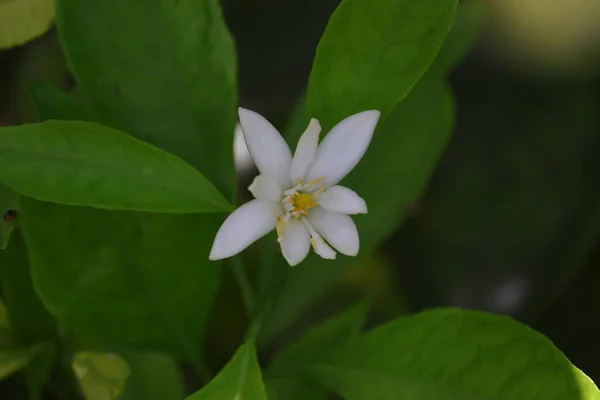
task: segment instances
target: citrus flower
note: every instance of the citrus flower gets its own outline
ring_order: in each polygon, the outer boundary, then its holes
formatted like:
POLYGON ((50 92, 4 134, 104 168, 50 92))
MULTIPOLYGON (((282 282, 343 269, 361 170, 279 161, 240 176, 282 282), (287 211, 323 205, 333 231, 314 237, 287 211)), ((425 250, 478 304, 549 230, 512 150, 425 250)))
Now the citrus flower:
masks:
POLYGON ((364 111, 346 118, 337 124, 319 144, 320 125, 317 119, 312 119, 299 141, 293 157, 288 145, 273 125, 255 111, 239 108, 240 123, 248 149, 260 173, 248 188, 255 198, 235 210, 224 222, 217 233, 209 257, 210 261, 234 256, 271 231, 276 230, 283 255, 290 266, 296 265, 305 259, 311 247, 320 256, 327 259, 335 259, 337 253, 332 248, 345 255, 356 256, 359 250, 359 235, 355 224, 349 215, 367 213, 367 205, 361 197, 350 189, 337 185, 358 163, 367 149, 381 113, 375 110, 364 111))

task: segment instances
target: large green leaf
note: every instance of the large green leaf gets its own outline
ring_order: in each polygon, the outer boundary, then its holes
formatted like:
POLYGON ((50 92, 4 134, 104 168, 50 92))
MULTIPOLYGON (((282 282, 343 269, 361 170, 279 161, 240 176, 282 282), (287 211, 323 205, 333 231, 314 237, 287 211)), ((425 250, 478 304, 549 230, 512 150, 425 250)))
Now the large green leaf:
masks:
POLYGON ((194 361, 200 356, 205 326, 218 285, 219 264, 209 264, 205 261, 211 244, 209 240, 201 240, 193 234, 198 230, 196 219, 181 215, 166 216, 159 214, 149 214, 96 210, 88 208, 57 205, 24 198, 21 220, 29 250, 29 256, 35 288, 50 312, 74 330, 106 343, 129 346, 136 348, 165 350, 194 361), (190 244, 189 234, 199 242, 190 244))
MULTIPOLYGON (((232 198, 234 183, 232 154, 236 99, 235 58, 233 44, 221 16, 217 0, 199 1, 182 0, 177 2, 122 0, 93 1, 89 0, 58 1, 57 26, 63 47, 80 88, 98 121, 129 133, 185 160, 211 180, 227 197, 232 198)), ((201 353, 206 324, 219 283, 221 264, 208 261, 210 246, 223 216, 211 215, 173 215, 109 212, 28 201, 32 214, 28 236, 38 262, 34 264, 34 279, 39 283, 38 290, 50 309, 60 314, 68 324, 94 338, 121 345, 168 351, 178 356, 197 361, 201 353), (77 279, 87 277, 94 296, 87 295, 77 279), (53 270, 59 270, 64 280, 57 277, 53 270), (50 232, 53 237, 60 232, 61 238, 47 237, 50 232), (112 300, 100 303, 97 298, 112 300), (54 245, 64 254, 60 257, 54 245)), ((53 101, 37 102, 45 118, 54 118, 63 109, 55 107, 54 113, 47 110, 53 101)), ((75 110, 70 118, 81 118, 75 110)))
POLYGON ((188 0, 172 1, 150 0, 57 0, 57 27, 65 54, 78 83, 104 123, 130 133, 182 158, 196 167, 224 193, 232 196, 234 174, 232 149, 236 99, 236 65, 234 45, 222 18, 218 0, 188 0))
POLYGON ((118 400, 136 400, 140 399, 149 400, 180 400, 184 398, 181 379, 176 364, 172 358, 166 355, 159 353, 144 353, 127 351, 122 355, 127 362, 131 371, 124 390, 118 400))
POLYGON ((54 17, 54 0, 0 0, 0 49, 8 48, 21 45, 41 35, 48 30, 54 17))
POLYGON ((325 128, 329 128, 351 114, 370 109, 380 110, 385 117, 410 91, 434 59, 453 22, 457 0, 430 0, 426 2, 419 0, 343 0, 332 16, 318 46, 309 82, 307 97, 309 116, 318 118, 325 128))
POLYGON ((187 400, 268 400, 262 380, 260 368, 256 356, 256 352, 254 344, 250 342, 243 345, 239 348, 234 356, 218 375, 202 389, 187 398, 187 400))
POLYGON ((439 309, 392 321, 336 348, 327 356, 327 360, 312 368, 314 377, 349 400, 393 399, 414 400, 453 400, 480 399, 511 400, 515 399, 576 400, 599 399, 599 393, 595 385, 569 362, 544 336, 509 318, 478 312, 449 309, 439 309))
POLYGON ((306 377, 304 373, 304 367, 308 364, 319 361, 330 349, 358 335, 366 317, 368 309, 365 303, 359 303, 358 305, 349 309, 320 325, 316 326, 290 346, 285 348, 275 356, 265 374, 265 383, 270 400, 298 400, 309 399, 313 400, 326 399, 327 390, 306 377))
MULTIPOLYGON (((401 221, 408 206, 418 198, 424 189, 439 157, 450 137, 453 121, 453 104, 449 89, 440 77, 428 75, 414 88, 409 96, 397 106, 375 134, 369 149, 354 171, 341 184, 354 190, 366 200, 369 210, 367 215, 354 217, 361 240, 361 248, 358 259, 340 256, 334 262, 310 256, 300 267, 290 270, 288 276, 266 324, 262 339, 267 341, 286 327, 304 310, 321 295, 350 267, 366 257, 391 234, 401 221)), ((288 137, 289 142, 297 142, 296 137, 288 137)), ((294 135, 302 134, 301 130, 294 129, 294 135)))
POLYGON ((106 209, 134 210, 158 212, 188 213, 225 211, 229 209, 228 203, 215 187, 191 166, 174 156, 125 134, 96 123, 77 121, 49 121, 37 124, 30 124, 0 129, 0 175, 4 183, 24 195, 40 200, 65 204, 89 206, 106 209))
POLYGON ((16 230, 11 237, 8 248, 0 254, 0 279, 2 292, 11 326, 18 344, 25 345, 32 345, 40 341, 51 341, 57 336, 57 323, 44 307, 33 287, 26 247, 20 231, 16 230))

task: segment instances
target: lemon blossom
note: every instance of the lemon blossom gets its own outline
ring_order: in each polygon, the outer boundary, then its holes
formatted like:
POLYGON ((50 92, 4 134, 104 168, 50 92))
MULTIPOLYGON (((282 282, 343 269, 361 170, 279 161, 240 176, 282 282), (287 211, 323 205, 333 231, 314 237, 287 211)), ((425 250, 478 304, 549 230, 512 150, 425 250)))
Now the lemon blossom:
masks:
POLYGON ((226 219, 217 233, 209 257, 212 261, 234 256, 273 230, 277 231, 278 238, 284 258, 292 267, 305 259, 311 246, 318 255, 327 259, 335 259, 336 253, 332 248, 345 255, 354 256, 359 252, 359 237, 356 226, 349 215, 367 213, 367 205, 359 195, 345 187, 337 185, 358 163, 367 149, 381 113, 375 110, 364 111, 346 118, 337 124, 319 144, 320 124, 313 117, 300 139, 293 157, 288 145, 273 125, 255 111, 239 108, 240 123, 248 149, 260 173, 248 188, 255 198, 237 209, 226 219))

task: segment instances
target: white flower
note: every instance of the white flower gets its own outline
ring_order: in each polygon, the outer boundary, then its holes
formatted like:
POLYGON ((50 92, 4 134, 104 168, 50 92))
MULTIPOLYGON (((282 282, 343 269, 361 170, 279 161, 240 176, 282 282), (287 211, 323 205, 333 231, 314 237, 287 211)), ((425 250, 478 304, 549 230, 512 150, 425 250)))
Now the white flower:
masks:
POLYGON ((345 255, 354 256, 359 252, 359 238, 356 226, 349 215, 368 212, 365 201, 350 189, 337 185, 358 163, 367 149, 381 113, 375 110, 365 111, 348 117, 336 125, 319 145, 317 141, 322 127, 314 117, 300 139, 293 157, 285 141, 276 129, 262 116, 252 111, 240 108, 239 117, 245 140, 251 155, 260 173, 249 187, 255 199, 236 209, 226 220, 218 231, 209 256, 211 260, 223 259, 237 254, 271 231, 276 229, 283 256, 292 267, 305 259, 311 246, 316 253, 325 259, 335 259, 336 253, 330 246, 345 255))

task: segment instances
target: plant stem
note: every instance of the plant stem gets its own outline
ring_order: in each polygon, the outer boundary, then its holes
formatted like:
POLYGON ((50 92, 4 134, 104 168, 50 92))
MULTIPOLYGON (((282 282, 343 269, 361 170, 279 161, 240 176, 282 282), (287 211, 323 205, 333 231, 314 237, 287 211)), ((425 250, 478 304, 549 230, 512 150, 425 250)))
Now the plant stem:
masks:
POLYGON ((232 259, 232 270, 235 278, 240 288, 242 298, 247 316, 250 318, 252 317, 255 307, 255 296, 246 270, 245 270, 242 258, 239 256, 232 259))

